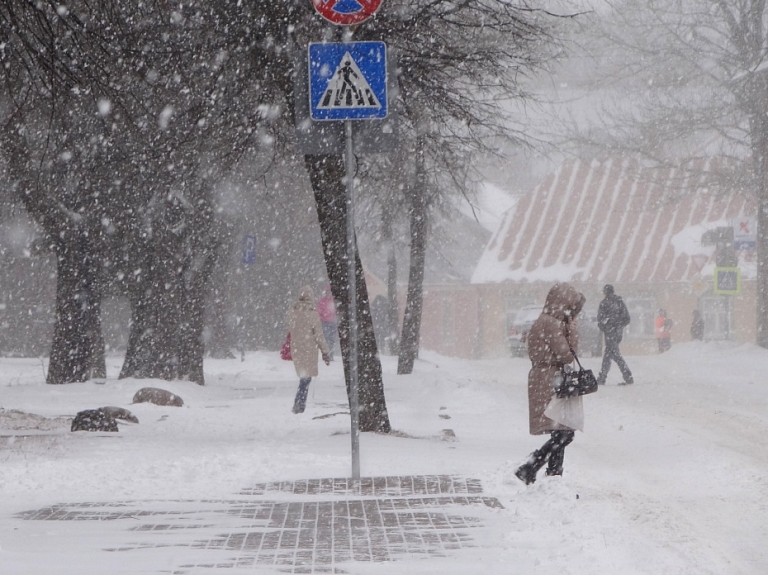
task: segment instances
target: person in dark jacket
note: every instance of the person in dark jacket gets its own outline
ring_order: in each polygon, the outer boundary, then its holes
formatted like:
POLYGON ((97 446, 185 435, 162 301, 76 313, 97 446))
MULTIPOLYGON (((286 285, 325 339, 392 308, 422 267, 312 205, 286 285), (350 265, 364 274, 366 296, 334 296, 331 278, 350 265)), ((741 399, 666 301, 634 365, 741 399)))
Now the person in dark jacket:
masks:
POLYGON ((621 372, 623 379, 622 385, 634 383, 633 376, 621 354, 619 346, 623 336, 623 330, 630 322, 630 315, 622 298, 616 294, 613 286, 609 284, 604 286, 603 292, 605 297, 599 305, 597 319, 599 328, 603 334, 605 343, 601 369, 598 378, 598 385, 604 385, 611 366, 611 362, 615 361, 621 372))
POLYGON ((562 476, 565 448, 573 441, 575 430, 547 417, 544 412, 555 394, 554 381, 565 365, 574 361, 574 354, 578 347, 578 331, 576 317, 584 306, 585 297, 566 281, 554 285, 549 291, 542 313, 531 327, 527 337, 528 351, 532 366, 528 376, 529 430, 531 435, 551 434, 548 441, 530 455, 528 461, 516 470, 515 476, 527 485, 535 482, 537 472, 547 463, 547 476, 562 476))
POLYGON ((690 330, 691 336, 693 340, 703 340, 704 330, 704 321, 701 312, 697 309, 693 309, 693 318, 690 330))

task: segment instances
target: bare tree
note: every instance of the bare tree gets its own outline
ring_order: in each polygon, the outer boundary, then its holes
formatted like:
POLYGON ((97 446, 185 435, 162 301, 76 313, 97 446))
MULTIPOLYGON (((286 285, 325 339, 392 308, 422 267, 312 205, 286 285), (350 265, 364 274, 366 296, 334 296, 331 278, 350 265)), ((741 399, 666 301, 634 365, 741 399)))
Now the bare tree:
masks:
POLYGON ((404 222, 409 211, 405 191, 411 176, 411 163, 403 145, 391 154, 374 155, 364 158, 358 206, 361 212, 359 222, 364 232, 386 262, 386 317, 383 323, 383 333, 378 334, 377 344, 384 347, 383 352, 392 355, 398 354, 400 335, 400 310, 398 296, 398 254, 409 244, 404 222))
MULTIPOLYGON (((175 6, 164 2, 74 1, 65 6, 46 1, 2 0, 2 58, 6 66, 4 122, 26 163, 15 181, 29 201, 30 212, 58 238, 65 221, 94 226, 86 232, 104 251, 72 259, 84 267, 99 261, 98 278, 125 291, 132 301, 133 325, 122 376, 183 377, 202 384, 202 310, 218 242, 211 184, 250 147, 266 146, 278 155, 289 152, 288 122, 294 79, 292 53, 310 40, 333 39, 336 34, 315 15, 309 3, 226 0, 212 4, 194 1, 175 6), (65 189, 55 184, 54 170, 61 159, 71 162, 68 118, 91 119, 78 134, 89 153, 68 167, 79 180, 65 189), (45 159, 34 156, 42 148, 45 159)), ((526 97, 519 78, 541 64, 552 39, 544 27, 550 16, 531 8, 527 0, 482 0, 470 2, 398 0, 388 3, 381 13, 355 31, 356 39, 385 38, 399 54, 403 144, 408 153, 419 152, 420 176, 406 186, 416 236, 411 314, 409 346, 418 346, 423 255, 433 194, 443 189, 462 189, 472 152, 494 152, 495 139, 520 140, 522 135, 509 127, 507 103, 526 97)), ((390 430, 361 262, 356 261, 356 278, 346 278, 346 252, 339 231, 344 229, 343 173, 338 156, 304 158, 315 194, 327 272, 336 298, 342 301, 342 346, 345 350, 349 284, 356 281, 361 332, 361 430, 390 430)), ((51 357, 68 357, 74 335, 92 325, 61 313, 58 322, 72 321, 73 334, 61 338, 62 352, 51 357)), ((57 377, 57 383, 83 377, 93 360, 83 359, 57 377)), ((74 301, 98 301, 97 282, 92 297, 68 296, 74 301)), ((77 249, 97 249, 73 238, 77 249)), ((85 306, 98 318, 97 306, 85 306)))
POLYGON ((719 174, 710 175, 714 184, 726 184, 729 189, 754 189, 758 204, 757 257, 757 344, 768 348, 768 114, 768 11, 765 0, 650 0, 642 4, 626 1, 606 3, 610 10, 596 13, 594 41, 590 47, 601 72, 596 74, 601 93, 613 93, 602 113, 602 124, 590 143, 600 148, 640 154, 659 163, 716 155, 730 160, 719 174))
POLYGON ((211 183, 246 151, 274 139, 269 132, 288 115, 273 114, 275 93, 286 94, 290 80, 277 45, 260 41, 271 34, 290 34, 279 18, 293 10, 290 4, 274 15, 273 30, 253 24, 262 21, 264 3, 255 2, 246 7, 237 2, 168 4, 163 2, 73 2, 66 4, 4 0, 0 5, 4 149, 14 160, 7 163, 16 189, 30 213, 43 227, 58 261, 57 317, 48 382, 80 381, 101 368, 103 349, 98 321, 100 289, 107 284, 127 292, 133 308, 132 331, 122 375, 189 379, 202 384, 203 310, 218 243, 211 183), (279 88, 262 92, 253 88, 260 84, 279 88))
POLYGON ((398 373, 410 373, 417 355, 420 335, 422 288, 430 215, 451 194, 466 194, 471 185, 475 155, 495 156, 503 142, 519 145, 528 141, 514 120, 515 103, 532 98, 525 88, 525 78, 545 68, 557 44, 553 33, 554 15, 535 8, 525 0, 512 2, 489 0, 459 3, 439 0, 428 2, 390 2, 371 26, 363 31, 364 38, 384 35, 400 57, 398 81, 403 114, 403 145, 414 162, 405 190, 411 234, 411 250, 408 295, 399 352, 398 373))

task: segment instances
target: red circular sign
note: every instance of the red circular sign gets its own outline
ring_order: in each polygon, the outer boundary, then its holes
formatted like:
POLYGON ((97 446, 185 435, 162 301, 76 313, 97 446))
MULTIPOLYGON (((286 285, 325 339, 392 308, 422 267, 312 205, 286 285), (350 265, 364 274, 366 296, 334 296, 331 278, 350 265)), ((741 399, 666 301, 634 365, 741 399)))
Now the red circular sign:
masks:
POLYGON ((314 7, 318 13, 331 23, 341 25, 353 25, 361 23, 371 17, 378 9, 382 0, 311 0, 314 7))

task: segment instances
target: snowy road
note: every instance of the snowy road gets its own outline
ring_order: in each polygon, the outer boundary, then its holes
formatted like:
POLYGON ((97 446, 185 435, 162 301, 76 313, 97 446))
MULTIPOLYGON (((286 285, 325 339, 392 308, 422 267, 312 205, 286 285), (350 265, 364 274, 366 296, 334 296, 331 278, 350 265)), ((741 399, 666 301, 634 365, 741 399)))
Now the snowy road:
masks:
POLYGON ((758 414, 768 412, 766 381, 757 382, 750 371, 750 357, 734 357, 734 369, 727 369, 727 357, 690 356, 681 347, 667 356, 635 359, 636 373, 648 383, 630 388, 614 388, 594 400, 592 430, 601 429, 601 436, 585 441, 584 454, 588 459, 590 471, 600 471, 594 481, 612 506, 619 510, 629 525, 637 525, 657 539, 659 546, 686 557, 702 573, 758 573, 766 569, 765 528, 768 524, 768 435, 768 425, 758 414))
MULTIPOLYGON (((474 548, 461 549, 445 558, 404 557, 398 561, 398 573, 516 573, 592 575, 611 574, 762 575, 768 572, 765 532, 768 528, 768 377, 768 353, 753 346, 697 343, 676 346, 664 356, 627 357, 637 384, 619 388, 615 365, 605 387, 585 400, 586 426, 566 452, 565 475, 524 487, 511 473, 544 438, 527 435, 526 360, 516 359, 470 362, 423 353, 412 376, 396 376, 394 358, 383 358, 388 405, 395 435, 363 435, 361 440, 363 476, 453 474, 481 479, 486 493, 499 499, 505 509, 480 511, 485 527, 474 548)), ((119 544, 122 531, 82 526, 79 539, 53 522, 23 521, 14 514, 58 503, 140 501, 148 509, 173 499, 227 499, 261 481, 346 476, 349 472, 349 423, 345 411, 340 362, 335 362, 313 381, 306 413, 297 417, 289 412, 296 381, 291 365, 271 353, 253 353, 245 360, 208 360, 205 388, 182 382, 118 380, 53 387, 44 385, 39 360, 0 359, 0 435, 42 435, 0 438, 0 573, 29 574, 169 573, 184 560, 159 555, 155 564, 130 553, 119 556, 101 550, 119 544), (141 424, 120 426, 120 434, 110 437, 68 432, 59 418, 100 405, 118 405, 134 411, 141 424), (182 409, 129 403, 136 390, 146 386, 164 387, 184 397, 182 409), (10 409, 46 416, 48 431, 20 430, 19 420, 8 417, 10 409)), ((346 566, 347 572, 365 575, 391 572, 391 564, 359 562, 346 566)), ((110 360, 110 374, 119 371, 120 358, 110 360)), ((598 368, 599 359, 586 359, 587 367, 598 368)))

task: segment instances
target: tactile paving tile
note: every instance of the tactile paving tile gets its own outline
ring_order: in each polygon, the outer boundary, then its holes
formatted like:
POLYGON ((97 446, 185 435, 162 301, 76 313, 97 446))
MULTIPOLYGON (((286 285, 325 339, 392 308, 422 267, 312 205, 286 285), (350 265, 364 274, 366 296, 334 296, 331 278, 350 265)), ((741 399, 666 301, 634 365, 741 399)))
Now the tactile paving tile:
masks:
POLYGON ((441 475, 348 479, 318 479, 259 484, 240 494, 265 497, 281 494, 282 501, 258 499, 96 502, 56 505, 19 514, 21 519, 57 521, 113 521, 130 520, 131 525, 126 530, 138 538, 104 551, 125 552, 164 548, 188 548, 196 560, 178 566, 173 572, 179 575, 217 569, 245 569, 268 565, 279 571, 290 573, 344 573, 350 562, 374 562, 395 561, 405 556, 447 556, 451 551, 473 546, 472 530, 484 526, 471 506, 502 507, 497 499, 483 495, 480 480, 441 475), (207 552, 216 559, 208 561, 200 557, 207 552))
POLYGON ((298 495, 345 495, 385 497, 420 495, 474 494, 483 493, 480 480, 448 475, 424 475, 422 476, 403 476, 371 477, 354 480, 350 478, 314 479, 266 483, 258 484, 240 493, 244 495, 265 495, 271 492, 280 492, 298 495))

